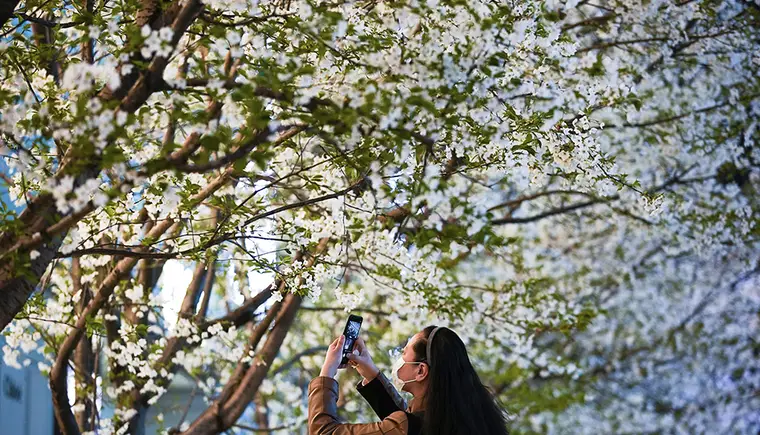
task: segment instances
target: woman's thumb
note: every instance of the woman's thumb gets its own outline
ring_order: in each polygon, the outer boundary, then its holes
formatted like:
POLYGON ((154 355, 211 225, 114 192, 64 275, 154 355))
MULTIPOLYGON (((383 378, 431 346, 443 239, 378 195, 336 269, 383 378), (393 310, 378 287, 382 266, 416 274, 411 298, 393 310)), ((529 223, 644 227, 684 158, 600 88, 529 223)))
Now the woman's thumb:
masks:
POLYGON ((358 352, 354 351, 346 355, 349 360, 356 361, 359 359, 359 355, 358 352))

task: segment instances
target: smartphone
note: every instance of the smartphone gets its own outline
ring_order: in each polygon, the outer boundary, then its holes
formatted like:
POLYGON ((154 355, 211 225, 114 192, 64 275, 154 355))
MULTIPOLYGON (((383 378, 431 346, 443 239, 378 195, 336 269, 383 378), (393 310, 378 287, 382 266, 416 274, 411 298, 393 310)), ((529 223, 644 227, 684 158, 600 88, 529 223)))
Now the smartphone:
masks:
POLYGON ((348 355, 352 353, 355 342, 358 338, 363 318, 352 314, 347 320, 343 335, 346 337, 344 343, 341 362, 338 368, 345 368, 348 362, 348 355))

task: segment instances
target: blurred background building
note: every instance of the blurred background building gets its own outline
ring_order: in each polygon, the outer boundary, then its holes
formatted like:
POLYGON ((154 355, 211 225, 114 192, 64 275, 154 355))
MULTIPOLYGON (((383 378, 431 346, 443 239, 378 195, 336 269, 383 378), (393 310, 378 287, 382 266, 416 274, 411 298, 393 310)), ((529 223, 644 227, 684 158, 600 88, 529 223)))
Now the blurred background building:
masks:
MULTIPOLYGON (((53 411, 51 393, 48 387, 48 378, 42 375, 37 366, 39 355, 30 355, 32 362, 25 367, 18 369, 8 366, 0 359, 0 435, 41 435, 56 434, 53 411)), ((0 336, 0 349, 5 343, 4 337, 0 336)))

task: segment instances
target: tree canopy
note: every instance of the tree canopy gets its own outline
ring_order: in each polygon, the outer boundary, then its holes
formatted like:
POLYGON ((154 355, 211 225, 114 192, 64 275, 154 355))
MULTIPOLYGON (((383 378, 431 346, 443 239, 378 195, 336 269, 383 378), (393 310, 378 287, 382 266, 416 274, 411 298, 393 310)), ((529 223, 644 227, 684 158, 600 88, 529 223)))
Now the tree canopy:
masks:
MULTIPOLYGON (((383 352, 429 324, 450 325, 466 342, 478 371, 508 408, 517 433, 756 433, 760 424, 758 196, 760 177, 760 6, 753 0, 462 1, 166 0, 3 1, 0 10, 0 268, 0 323, 6 335, 5 362, 23 365, 28 351, 45 355, 57 421, 63 433, 144 433, 149 412, 179 372, 195 380, 209 407, 169 430, 192 435, 253 428, 288 434, 303 431, 305 384, 318 372, 323 351, 350 311, 365 316, 364 332, 380 363, 389 363, 383 352), (115 411, 111 417, 100 415, 105 403, 115 411)), ((350 418, 371 418, 367 408, 343 397, 340 411, 350 418)))

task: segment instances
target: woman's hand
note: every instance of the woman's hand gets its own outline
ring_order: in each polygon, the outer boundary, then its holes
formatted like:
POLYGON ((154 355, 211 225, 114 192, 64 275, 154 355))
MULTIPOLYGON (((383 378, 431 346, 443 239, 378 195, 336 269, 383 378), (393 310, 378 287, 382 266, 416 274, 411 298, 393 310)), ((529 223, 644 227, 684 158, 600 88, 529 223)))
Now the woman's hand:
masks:
POLYGON ((330 377, 334 378, 337 373, 338 366, 339 366, 342 359, 342 351, 345 340, 345 336, 342 334, 332 342, 328 348, 325 359, 320 374, 322 376, 330 377))
POLYGON ((349 365, 355 368, 360 375, 364 378, 363 385, 365 385, 372 380, 378 375, 379 370, 374 363, 363 339, 362 338, 358 338, 355 344, 353 352, 348 355, 349 365))

